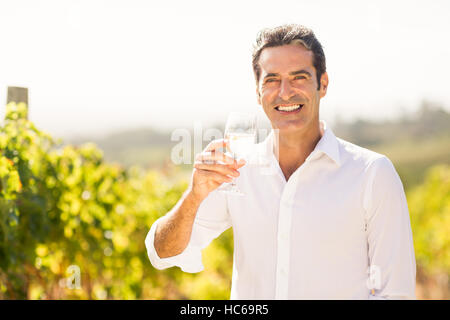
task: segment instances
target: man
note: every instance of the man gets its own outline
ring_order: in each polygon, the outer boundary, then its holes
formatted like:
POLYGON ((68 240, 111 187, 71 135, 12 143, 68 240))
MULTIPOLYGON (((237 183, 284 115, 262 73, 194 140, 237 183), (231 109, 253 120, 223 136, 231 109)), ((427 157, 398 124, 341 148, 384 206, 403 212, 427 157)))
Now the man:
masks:
POLYGON ((234 234, 234 257, 231 299, 415 299, 415 258, 408 209, 402 184, 390 160, 384 156, 337 138, 319 117, 319 105, 327 90, 328 80, 322 47, 311 30, 300 25, 286 25, 260 32, 253 52, 253 65, 256 81, 257 100, 264 110, 274 129, 262 145, 272 151, 270 166, 274 169, 274 174, 261 174, 259 166, 228 158, 218 150, 227 141, 214 141, 196 158, 190 187, 172 210, 153 224, 145 241, 151 263, 158 269, 176 266, 187 272, 202 271, 201 250, 232 225, 234 234), (237 185, 246 195, 242 197, 224 194, 216 190, 219 185, 238 176, 237 185), (219 164, 218 159, 229 164, 219 164))

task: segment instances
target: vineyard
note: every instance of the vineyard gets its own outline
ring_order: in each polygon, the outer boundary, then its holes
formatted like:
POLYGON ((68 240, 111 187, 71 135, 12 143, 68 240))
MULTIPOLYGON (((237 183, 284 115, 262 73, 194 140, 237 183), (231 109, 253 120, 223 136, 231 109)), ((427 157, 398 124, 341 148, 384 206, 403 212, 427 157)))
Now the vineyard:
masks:
MULTIPOLYGON (((0 130, 0 299, 228 299, 231 283, 233 240, 232 229, 227 231, 205 250, 204 260, 205 270, 198 274, 186 274, 176 268, 160 271, 151 266, 147 256, 144 239, 153 221, 170 210, 186 189, 188 181, 177 178, 175 173, 143 169, 136 167, 125 168, 105 161, 101 150, 90 142, 77 147, 70 145, 59 147, 52 137, 34 126, 26 117, 27 105, 10 103, 7 107, 4 123, 0 130), (73 270, 79 270, 78 286, 72 284, 73 270)), ((427 285, 438 283, 443 298, 449 298, 450 244, 450 166, 442 165, 430 169, 423 183, 407 193, 412 225, 418 270, 418 281, 422 281, 419 299, 430 297, 427 285)))
MULTIPOLYGON (((105 163, 102 158, 102 152, 90 143, 77 148, 70 146, 55 148, 56 142, 48 135, 40 131, 25 117, 26 104, 8 104, 4 126, 0 130, 0 294, 1 299, 129 299, 144 298, 148 299, 179 298, 204 294, 208 297, 218 297, 227 293, 228 281, 221 286, 221 281, 230 275, 221 276, 217 274, 231 263, 216 262, 218 267, 214 273, 202 277, 203 281, 196 281, 196 275, 184 275, 177 270, 158 271, 150 265, 146 252, 144 239, 153 221, 172 207, 187 186, 186 182, 169 183, 169 177, 164 177, 155 172, 132 168, 126 171, 119 166, 105 163), (81 276, 79 289, 67 286, 68 268, 73 265, 79 267, 81 276)), ((225 246, 215 254, 219 257, 227 257, 225 246)))

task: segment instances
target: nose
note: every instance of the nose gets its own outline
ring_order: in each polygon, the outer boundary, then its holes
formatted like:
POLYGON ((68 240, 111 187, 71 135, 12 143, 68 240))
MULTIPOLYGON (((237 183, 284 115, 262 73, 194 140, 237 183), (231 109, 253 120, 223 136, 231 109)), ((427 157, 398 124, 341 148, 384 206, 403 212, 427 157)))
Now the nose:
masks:
POLYGON ((288 79, 282 79, 281 82, 280 86, 279 97, 285 101, 289 101, 289 100, 295 93, 288 79))

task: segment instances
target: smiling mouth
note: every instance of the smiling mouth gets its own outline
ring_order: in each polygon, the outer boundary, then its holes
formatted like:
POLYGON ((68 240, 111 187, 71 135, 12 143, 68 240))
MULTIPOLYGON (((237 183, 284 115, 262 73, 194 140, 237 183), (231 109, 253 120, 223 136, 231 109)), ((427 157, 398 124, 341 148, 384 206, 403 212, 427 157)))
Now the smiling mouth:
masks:
POLYGON ((288 113, 298 111, 305 105, 302 104, 293 104, 289 105, 279 105, 275 107, 276 110, 281 112, 284 113, 288 113))

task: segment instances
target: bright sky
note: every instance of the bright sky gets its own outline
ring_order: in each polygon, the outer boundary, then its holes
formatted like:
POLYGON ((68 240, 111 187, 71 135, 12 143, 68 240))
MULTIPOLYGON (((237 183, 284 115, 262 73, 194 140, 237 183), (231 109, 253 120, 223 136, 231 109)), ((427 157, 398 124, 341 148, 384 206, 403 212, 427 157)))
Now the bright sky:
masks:
MULTIPOLYGON (((449 75, 450 69, 450 44, 448 40, 450 28, 450 0, 406 1, 300 1, 266 0, 248 1, 139 1, 135 0, 105 1, 56 0, 50 1, 0 0, 0 102, 5 105, 7 86, 24 86, 29 88, 30 104, 30 118, 42 129, 62 137, 75 135, 102 134, 121 128, 145 127, 168 128, 192 128, 194 121, 224 121, 230 111, 254 111, 264 115, 256 103, 254 81, 251 66, 251 47, 257 32, 262 28, 288 23, 300 23, 312 28, 325 50, 330 83, 327 95, 321 102, 321 117, 331 122, 337 114, 344 119, 394 117, 404 110, 415 110, 423 98, 443 103, 448 109, 450 105, 449 75)), ((0 107, 0 117, 4 117, 4 107, 0 107)))

